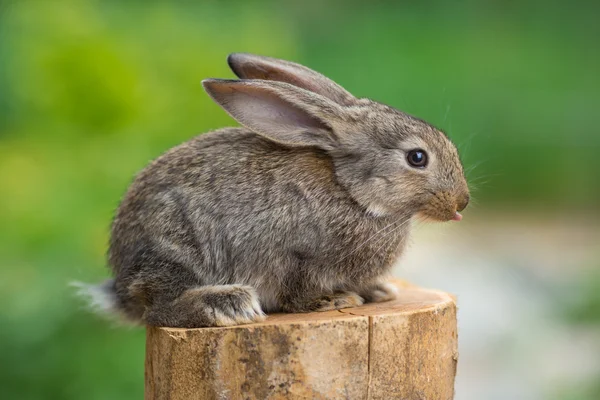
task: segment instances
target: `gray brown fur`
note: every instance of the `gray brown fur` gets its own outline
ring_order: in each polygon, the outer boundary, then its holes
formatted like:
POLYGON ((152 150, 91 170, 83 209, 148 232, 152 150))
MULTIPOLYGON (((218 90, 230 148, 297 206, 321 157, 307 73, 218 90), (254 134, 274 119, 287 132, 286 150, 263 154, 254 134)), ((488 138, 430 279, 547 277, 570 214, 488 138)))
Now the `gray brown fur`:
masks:
POLYGON ((233 54, 227 61, 242 80, 209 80, 202 82, 210 96, 246 127, 226 128, 198 136, 160 156, 139 174, 127 192, 114 218, 108 259, 114 273, 114 281, 103 287, 112 307, 130 319, 153 325, 181 327, 221 326, 256 321, 264 317, 263 311, 306 312, 350 307, 368 301, 384 301, 394 297, 393 290, 382 281, 405 246, 413 216, 420 213, 437 220, 449 220, 468 203, 468 190, 456 149, 446 135, 425 122, 380 103, 353 97, 338 85, 308 68, 289 62, 245 54, 233 54), (415 169, 407 164, 405 153, 415 147, 427 150, 430 160, 426 169, 415 169))

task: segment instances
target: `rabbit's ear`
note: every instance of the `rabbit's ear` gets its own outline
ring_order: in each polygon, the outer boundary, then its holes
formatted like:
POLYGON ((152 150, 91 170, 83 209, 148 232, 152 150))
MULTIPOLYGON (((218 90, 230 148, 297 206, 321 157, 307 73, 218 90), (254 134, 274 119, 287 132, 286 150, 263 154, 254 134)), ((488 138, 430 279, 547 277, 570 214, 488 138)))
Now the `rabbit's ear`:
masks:
POLYGON ((227 111, 231 116, 247 128, 272 140, 290 146, 315 146, 328 151, 338 146, 338 141, 333 127, 343 119, 344 112, 343 107, 319 95, 286 83, 257 80, 239 80, 207 79, 202 82, 204 88, 214 101, 227 111))
POLYGON ((267 57, 244 53, 234 53, 229 55, 227 61, 230 67, 236 75, 242 79, 256 79, 285 82, 321 95, 341 105, 351 105, 356 102, 356 98, 342 87, 336 83, 319 73, 299 64, 283 60, 267 57))

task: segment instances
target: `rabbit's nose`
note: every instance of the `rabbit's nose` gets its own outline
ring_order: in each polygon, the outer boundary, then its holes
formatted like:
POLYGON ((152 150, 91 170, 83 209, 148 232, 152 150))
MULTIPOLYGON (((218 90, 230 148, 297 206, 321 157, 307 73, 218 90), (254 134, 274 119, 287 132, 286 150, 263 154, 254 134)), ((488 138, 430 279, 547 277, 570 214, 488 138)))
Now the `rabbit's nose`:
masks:
POLYGON ((467 193, 457 199, 457 211, 459 211, 459 212, 463 210, 467 207, 468 204, 470 199, 470 195, 467 193))

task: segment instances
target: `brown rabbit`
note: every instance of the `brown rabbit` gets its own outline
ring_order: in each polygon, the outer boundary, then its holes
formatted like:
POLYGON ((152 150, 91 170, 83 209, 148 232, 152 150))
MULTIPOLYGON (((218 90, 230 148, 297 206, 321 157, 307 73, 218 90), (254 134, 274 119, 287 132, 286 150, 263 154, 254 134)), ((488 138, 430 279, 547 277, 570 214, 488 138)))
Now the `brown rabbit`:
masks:
POLYGON ((130 319, 152 325, 178 327, 226 326, 262 320, 265 311, 305 312, 331 310, 395 298, 395 291, 382 281, 405 246, 413 216, 419 213, 436 220, 458 220, 470 197, 456 148, 444 133, 421 120, 372 100, 355 98, 343 88, 318 73, 295 63, 248 54, 231 54, 228 63, 241 80, 208 79, 202 82, 210 97, 245 127, 226 128, 198 136, 160 156, 139 174, 124 197, 113 222, 109 259, 115 278, 85 289, 103 309, 116 311, 130 319))

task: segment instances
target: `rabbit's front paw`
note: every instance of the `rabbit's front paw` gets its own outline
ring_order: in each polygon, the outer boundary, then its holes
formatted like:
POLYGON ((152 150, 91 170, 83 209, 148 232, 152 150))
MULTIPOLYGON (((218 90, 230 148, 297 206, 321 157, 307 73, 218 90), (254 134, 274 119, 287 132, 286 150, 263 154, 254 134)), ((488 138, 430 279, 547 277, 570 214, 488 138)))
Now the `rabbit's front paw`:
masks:
POLYGON ((354 307, 364 304, 364 299, 355 292, 339 291, 333 293, 314 298, 293 298, 283 303, 281 307, 282 311, 290 313, 305 312, 326 311, 354 307))
POLYGON ((311 302, 309 307, 311 311, 324 311, 355 307, 364 304, 364 298, 353 292, 338 292, 331 295, 326 295, 311 302))
POLYGON ((395 300, 398 296, 398 288, 391 283, 387 282, 383 282, 369 287, 360 293, 367 303, 376 302, 382 302, 386 301, 395 300))

